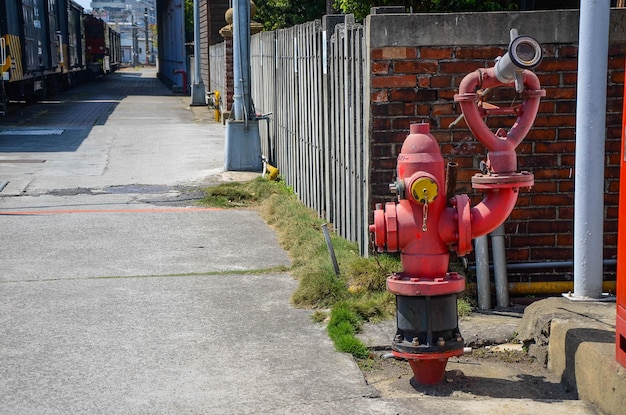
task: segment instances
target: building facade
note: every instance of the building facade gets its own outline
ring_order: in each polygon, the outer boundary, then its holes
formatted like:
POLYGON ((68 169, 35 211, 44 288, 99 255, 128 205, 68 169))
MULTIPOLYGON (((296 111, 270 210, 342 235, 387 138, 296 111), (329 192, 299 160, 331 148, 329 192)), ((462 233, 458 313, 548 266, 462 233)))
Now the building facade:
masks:
POLYGON ((157 18, 156 4, 155 0, 109 0, 105 1, 91 1, 92 14, 102 19, 113 26, 121 34, 122 52, 122 62, 129 65, 150 64, 155 64, 157 54, 155 36, 155 29, 157 18))

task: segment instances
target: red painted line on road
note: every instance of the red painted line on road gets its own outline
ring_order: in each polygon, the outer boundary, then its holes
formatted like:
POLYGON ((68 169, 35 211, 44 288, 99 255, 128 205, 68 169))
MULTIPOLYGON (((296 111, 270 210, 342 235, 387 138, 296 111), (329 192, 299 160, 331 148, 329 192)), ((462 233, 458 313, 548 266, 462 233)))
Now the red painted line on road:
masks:
POLYGON ((225 209, 215 208, 193 208, 184 207, 180 208, 160 208, 138 209, 84 209, 62 210, 47 210, 25 211, 0 211, 0 215, 42 215, 65 214, 88 213, 178 213, 202 211, 219 211, 225 209))

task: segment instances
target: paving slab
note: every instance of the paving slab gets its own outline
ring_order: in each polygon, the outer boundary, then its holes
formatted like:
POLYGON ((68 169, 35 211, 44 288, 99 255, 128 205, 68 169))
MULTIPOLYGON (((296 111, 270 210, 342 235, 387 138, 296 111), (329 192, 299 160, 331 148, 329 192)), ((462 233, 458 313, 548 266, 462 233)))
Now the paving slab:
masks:
POLYGON ((79 280, 19 281, 3 283, 3 300, 0 305, 0 414, 60 414, 75 413, 96 414, 287 413, 319 405, 349 413, 352 403, 370 395, 375 391, 365 384, 358 368, 350 356, 335 351, 322 326, 311 324, 310 311, 296 309, 289 305, 289 294, 298 284, 286 273, 268 273, 261 275, 220 275, 172 277, 84 278, 79 280))
POLYGON ((5 203, 0 209, 0 224, 3 240, 8 241, 0 250, 0 261, 3 269, 0 275, 0 281, 25 281, 30 280, 176 274, 256 270, 289 265, 290 261, 285 252, 279 248, 275 233, 268 227, 255 210, 230 210, 206 209, 194 206, 182 207, 164 207, 143 203, 122 203, 130 195, 110 196, 77 195, 64 197, 42 196, 25 200, 21 198, 13 199, 21 206, 7 207, 5 203), (31 207, 25 208, 28 202, 32 203, 31 207))

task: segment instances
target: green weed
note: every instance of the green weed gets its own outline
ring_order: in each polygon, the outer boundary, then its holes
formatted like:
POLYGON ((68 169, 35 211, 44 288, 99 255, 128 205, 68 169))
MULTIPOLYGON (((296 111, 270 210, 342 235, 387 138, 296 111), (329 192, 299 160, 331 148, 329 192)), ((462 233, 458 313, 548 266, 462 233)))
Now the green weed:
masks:
POLYGON ((336 303, 331 312, 330 321, 327 327, 328 334, 333 341, 337 350, 342 352, 351 353, 354 357, 363 359, 369 357, 369 350, 362 342, 354 336, 360 329, 364 319, 356 313, 346 302, 336 303))

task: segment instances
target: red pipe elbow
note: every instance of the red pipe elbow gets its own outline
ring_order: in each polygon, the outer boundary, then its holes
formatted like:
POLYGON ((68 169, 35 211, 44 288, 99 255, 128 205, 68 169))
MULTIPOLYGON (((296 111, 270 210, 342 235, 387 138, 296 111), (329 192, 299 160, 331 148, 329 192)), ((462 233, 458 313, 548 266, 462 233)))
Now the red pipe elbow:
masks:
POLYGON ((471 252, 471 239, 490 233, 506 220, 515 206, 518 196, 518 189, 503 188, 488 191, 482 201, 474 207, 469 208, 469 199, 464 195, 459 198, 466 199, 467 205, 463 206, 457 202, 456 206, 446 208, 442 214, 439 224, 439 236, 443 242, 453 247, 461 256, 471 252))
POLYGON ((494 230, 507 219, 514 207, 518 197, 518 189, 504 188, 496 191, 489 191, 485 196, 481 202, 471 209, 471 234, 473 238, 488 234, 494 230))

